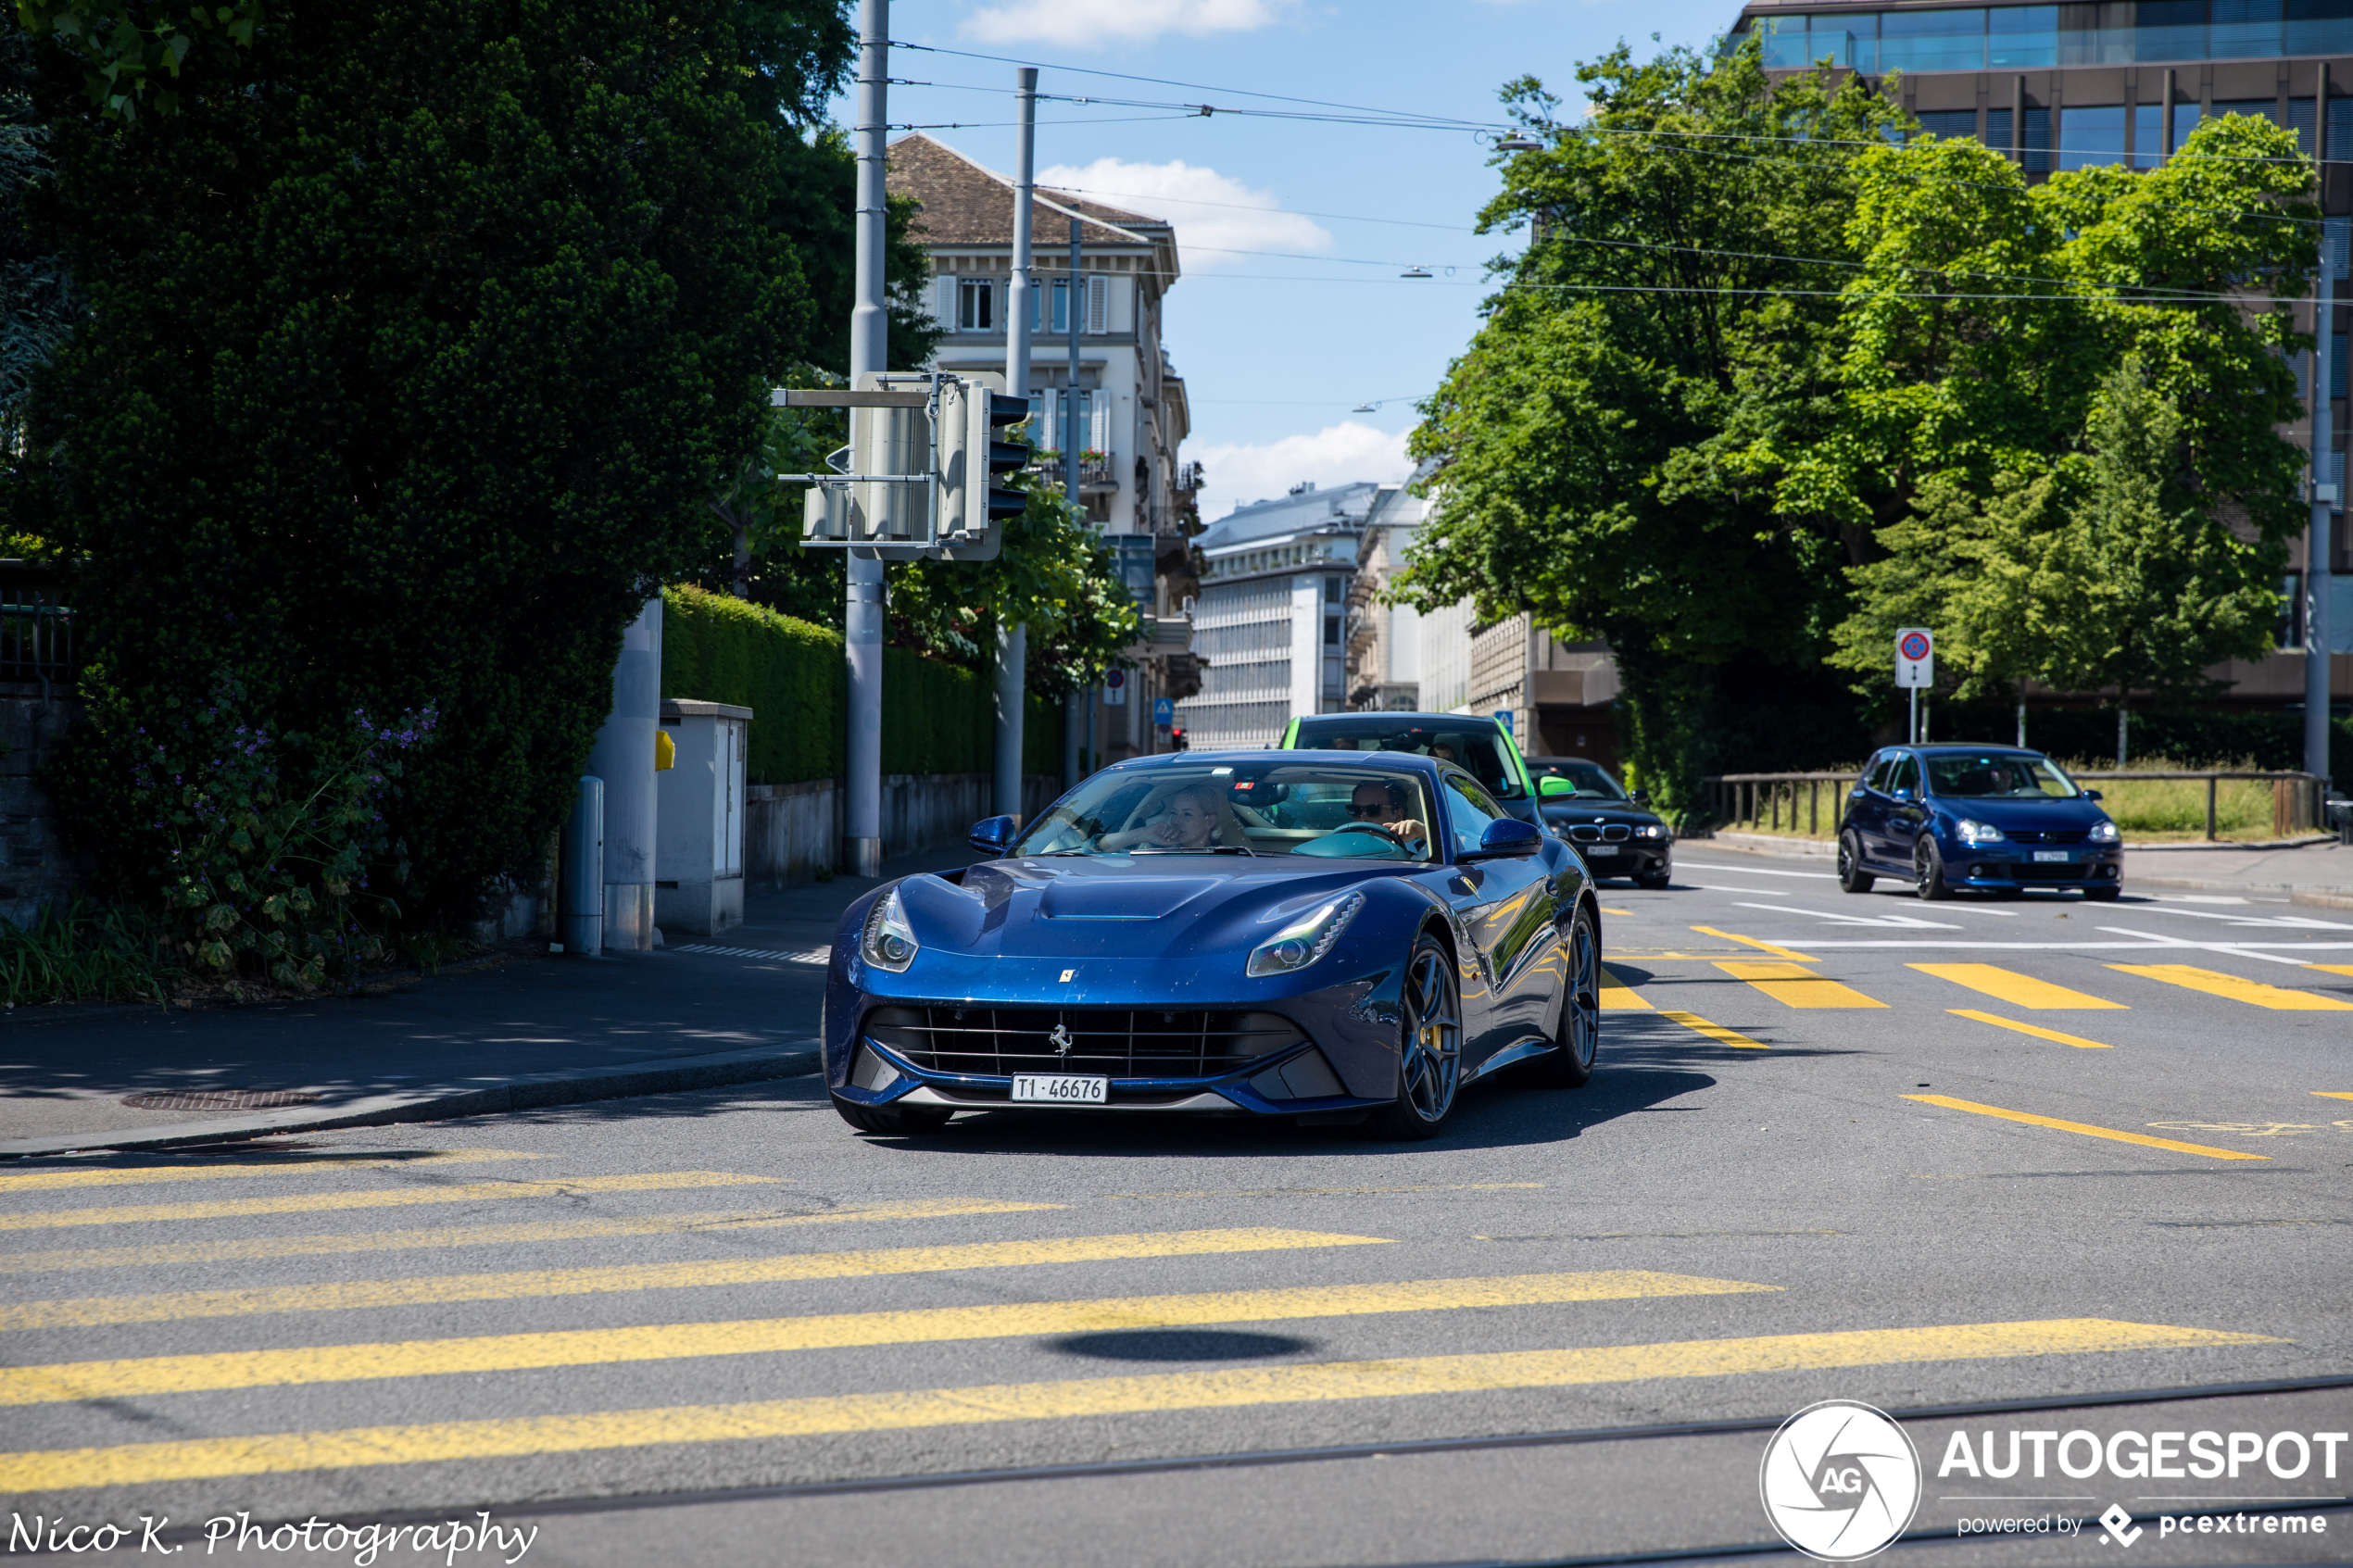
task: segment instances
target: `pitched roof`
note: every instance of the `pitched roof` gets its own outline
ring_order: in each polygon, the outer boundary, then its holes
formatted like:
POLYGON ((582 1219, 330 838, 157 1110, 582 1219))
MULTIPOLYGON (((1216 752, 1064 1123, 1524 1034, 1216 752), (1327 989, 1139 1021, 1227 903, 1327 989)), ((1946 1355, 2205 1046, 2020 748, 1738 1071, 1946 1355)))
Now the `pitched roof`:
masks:
POLYGON ((1210 526, 1197 542, 1202 550, 1214 550, 1293 533, 1324 528, 1362 526, 1382 487, 1372 482, 1354 482, 1325 488, 1308 489, 1282 497, 1241 505, 1210 526))
MULTIPOLYGON (((923 205, 912 236, 931 245, 1012 245, 1014 194, 1012 181, 919 132, 890 144, 886 184, 892 194, 912 196, 923 205)), ((1169 222, 1038 186, 1033 192, 1032 228, 1034 244, 1041 253, 1065 244, 1070 218, 1082 218, 1082 244, 1089 247, 1150 245, 1174 236, 1169 222)))

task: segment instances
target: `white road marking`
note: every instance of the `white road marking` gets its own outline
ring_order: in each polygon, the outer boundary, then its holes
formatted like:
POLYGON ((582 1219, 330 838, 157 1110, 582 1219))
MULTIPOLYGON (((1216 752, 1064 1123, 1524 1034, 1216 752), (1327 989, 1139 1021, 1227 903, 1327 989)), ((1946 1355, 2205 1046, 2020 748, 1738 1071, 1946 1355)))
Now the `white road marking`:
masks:
MULTIPOLYGON (((2305 960, 2253 950, 2256 946, 2284 947, 2292 945, 2282 943, 2257 944, 2200 942, 2120 928, 2101 927, 2101 931, 2113 935, 2137 936, 2167 947, 2194 949, 2226 954, 2233 954, 2301 967, 2305 960)), ((2308 950, 2323 947, 2342 947, 2353 944, 2307 944, 2295 945, 2308 950)))
POLYGON ((708 945, 681 945, 668 949, 673 952, 760 960, 806 965, 824 965, 830 962, 830 949, 816 949, 799 952, 789 952, 782 950, 726 947, 708 945))
POLYGON ((1810 872, 1754 867, 1738 867, 1692 862, 1683 859, 1680 863, 1683 868, 1743 874, 1771 875, 1836 881, 1836 874, 1831 872, 1810 872))
POLYGON ((2353 930, 2353 924, 2290 915, 2268 916, 2249 912, 2231 912, 2166 907, 2163 903, 2143 906, 2150 912, 2163 912, 2178 916, 2224 922, 2233 925, 2334 930, 2353 930))
MULTIPOLYGON (((1757 940, 1809 949, 1892 949, 1922 948, 2039 951, 2178 951, 2195 949, 2272 959, 2272 954, 2256 951, 2258 947, 2286 948, 2304 953, 2353 949, 2353 943, 2273 943, 2253 944, 2196 943, 2166 939, 2135 933, 2120 933, 2143 936, 2143 940, 2133 942, 2057 940, 2045 942, 2017 942, 1928 937, 1917 939, 1825 939, 1815 934, 1795 934, 1761 937, 1757 940)), ((2274 961, 2300 963, 2301 960, 2275 958, 2274 961)))
MULTIPOLYGON (((1813 910, 1805 910, 1810 918, 1844 924, 1879 927, 1960 930, 1964 927, 1904 916, 1861 916, 1813 910)), ((1740 903, 1733 907, 1762 909, 1783 914, 1799 912, 1783 906, 1740 903)))
POLYGON ((1738 894, 1751 894, 1762 897, 1792 897, 1797 896, 1796 892, 1784 893, 1778 890, 1731 887, 1702 884, 1692 884, 1687 885, 1701 890, 1727 892, 1738 894))

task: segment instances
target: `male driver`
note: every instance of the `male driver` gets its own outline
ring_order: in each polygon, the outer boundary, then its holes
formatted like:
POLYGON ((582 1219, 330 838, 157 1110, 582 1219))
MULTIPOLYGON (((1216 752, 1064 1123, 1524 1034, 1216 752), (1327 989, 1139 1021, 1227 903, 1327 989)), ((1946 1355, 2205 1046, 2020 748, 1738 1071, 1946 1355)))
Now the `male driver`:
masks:
POLYGON ((1427 838, 1427 830, 1422 823, 1404 815, 1411 802, 1407 787, 1402 781, 1367 780, 1356 785, 1353 793, 1348 813, 1353 820, 1377 824, 1409 845, 1427 838))

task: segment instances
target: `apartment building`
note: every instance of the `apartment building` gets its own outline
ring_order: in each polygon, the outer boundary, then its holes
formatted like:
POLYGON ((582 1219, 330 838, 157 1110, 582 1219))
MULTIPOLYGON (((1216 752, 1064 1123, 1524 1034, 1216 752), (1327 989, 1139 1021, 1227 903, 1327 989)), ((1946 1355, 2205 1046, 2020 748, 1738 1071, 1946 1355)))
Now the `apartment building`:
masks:
MULTIPOLYGON (((1075 408, 1081 445, 1080 502, 1111 547, 1145 618, 1145 638, 1130 651, 1143 665, 1115 686, 1102 688, 1072 717, 1096 759, 1111 760, 1168 748, 1168 735, 1151 722, 1155 700, 1189 696, 1198 679, 1183 608, 1191 587, 1187 541, 1197 530, 1198 468, 1178 457, 1190 425, 1184 384, 1162 339, 1164 301, 1181 272, 1172 224, 1080 196, 1039 187, 1033 190, 1031 301, 1033 422, 1042 471, 1062 478, 1060 456, 1075 408), (1067 345, 1073 311, 1077 314, 1081 348, 1074 377, 1067 345), (1081 260, 1073 278, 1067 241, 1074 220, 1080 226, 1081 260)), ((944 372, 1003 371, 1005 362, 1015 192, 1012 180, 918 132, 890 144, 887 188, 921 206, 912 234, 927 249, 933 270, 927 298, 942 334, 932 365, 944 372)))
MULTIPOLYGON (((2338 703, 2353 696, 2353 548, 2342 508, 2346 480, 2347 323, 2353 312, 2353 0, 2121 0, 2055 5, 2003 0, 1979 5, 1843 3, 1838 0, 1755 0, 1742 8, 1730 38, 1757 37, 1768 69, 1780 75, 1822 62, 1891 86, 1926 131, 1943 137, 1972 137, 2011 157, 2033 181, 2057 171, 2106 164, 2149 169, 2176 150, 2202 119, 2223 114, 2259 115, 2295 132, 2304 151, 2323 160, 2322 202, 2337 267, 2327 445, 2314 466, 2314 479, 2334 486, 2341 504, 2330 531, 2332 691, 2338 703)), ((2247 706, 2300 705, 2305 688, 2299 628, 2291 621, 2283 636, 2290 648, 2256 662, 2235 661, 2212 672, 2232 684, 2226 701, 2247 706)), ((2297 605, 2303 598, 2300 574, 2284 585, 2297 605)), ((2292 433, 2309 451, 2309 420, 2292 433)), ((2311 330, 2309 307, 2298 325, 2311 330)))

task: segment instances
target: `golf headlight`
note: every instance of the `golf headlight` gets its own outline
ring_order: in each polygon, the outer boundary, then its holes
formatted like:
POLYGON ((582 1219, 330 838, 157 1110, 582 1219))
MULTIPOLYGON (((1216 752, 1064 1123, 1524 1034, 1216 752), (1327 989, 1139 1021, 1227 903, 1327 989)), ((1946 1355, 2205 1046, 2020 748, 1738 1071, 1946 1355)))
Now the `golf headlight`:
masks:
POLYGON ((2004 834, 1998 827, 1970 819, 1961 819, 1955 826, 1956 836, 1964 844, 1978 845, 2004 842, 2004 834))
POLYGON ((869 963, 891 972, 905 972, 920 949, 908 922, 899 892, 896 886, 873 905, 865 923, 862 942, 862 958, 869 963))
POLYGON ((2115 843, 2120 840, 2120 832, 2112 821, 2103 820, 2089 830, 2089 840, 2097 843, 2115 843))
POLYGON ((1362 893, 1353 893, 1322 906, 1251 950, 1245 972, 1251 977, 1285 974, 1307 968, 1329 950, 1365 901, 1362 893))

